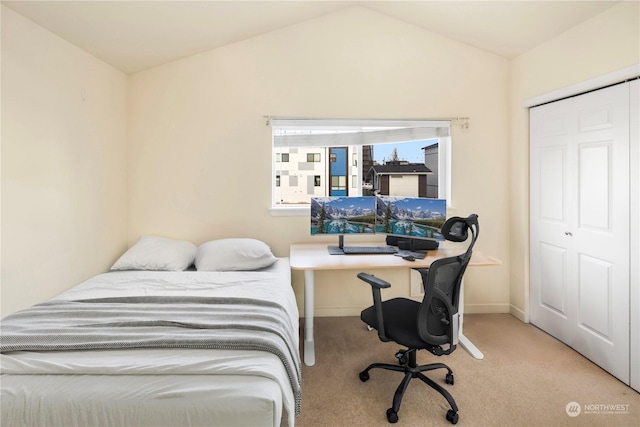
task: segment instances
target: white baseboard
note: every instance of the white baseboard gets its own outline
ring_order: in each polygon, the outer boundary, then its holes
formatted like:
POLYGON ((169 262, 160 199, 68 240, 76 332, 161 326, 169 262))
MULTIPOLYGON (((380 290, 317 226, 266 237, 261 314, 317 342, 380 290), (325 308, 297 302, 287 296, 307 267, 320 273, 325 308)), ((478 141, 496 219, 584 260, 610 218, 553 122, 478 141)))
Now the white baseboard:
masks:
POLYGON ((525 312, 522 310, 512 305, 510 305, 510 309, 509 313, 521 321, 525 323, 529 323, 525 312))
POLYGON ((465 304, 464 311, 465 314, 482 314, 505 313, 510 313, 510 304, 506 303, 497 303, 495 304, 465 304))
MULTIPOLYGON (((524 313, 515 313, 516 308, 507 303, 502 303, 498 304, 469 304, 465 305, 464 313, 469 314, 483 314, 506 313, 510 313, 522 321, 524 321, 524 313)), ((316 307, 314 313, 315 317, 341 317, 360 316, 361 311, 367 307, 316 307)), ((304 310, 299 307, 300 316, 304 318, 304 310)))
POLYGON ((330 307, 322 308, 316 307, 314 313, 316 317, 350 317, 354 316, 359 317, 362 310, 367 307, 330 307))

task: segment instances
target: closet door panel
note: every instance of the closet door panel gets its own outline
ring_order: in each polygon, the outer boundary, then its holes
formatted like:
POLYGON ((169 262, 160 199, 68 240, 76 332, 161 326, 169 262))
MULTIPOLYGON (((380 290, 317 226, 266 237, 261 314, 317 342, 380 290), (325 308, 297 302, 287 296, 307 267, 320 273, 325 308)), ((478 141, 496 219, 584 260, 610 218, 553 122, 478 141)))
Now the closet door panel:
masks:
POLYGON ((578 321, 578 326, 588 333, 594 334, 597 339, 603 340, 610 345, 613 340, 613 319, 614 315, 613 298, 613 268, 612 263, 580 253, 578 272, 579 272, 578 285, 579 300, 578 321))
POLYGON ((530 109, 531 143, 531 261, 530 266, 531 322, 563 341, 623 381, 629 384, 629 220, 629 84, 622 84, 530 109))
POLYGON ((572 305, 568 302, 572 286, 568 281, 572 276, 569 254, 571 250, 572 240, 565 232, 571 227, 569 214, 572 204, 570 183, 568 179, 573 173, 571 161, 571 135, 574 131, 576 121, 575 116, 559 109, 537 108, 531 111, 532 132, 531 159, 530 180, 531 194, 537 195, 531 198, 530 285, 530 318, 532 323, 559 339, 566 342, 571 336, 572 305))
POLYGON ((562 223, 566 221, 565 208, 564 203, 565 193, 563 185, 557 185, 564 182, 564 166, 566 158, 566 153, 565 146, 552 146, 541 150, 540 155, 539 175, 540 179, 540 188, 548 189, 540 195, 540 219, 552 222, 562 223))
POLYGON ((599 142, 597 143, 581 144, 579 148, 579 192, 578 217, 579 227, 611 234, 612 192, 612 165, 611 142, 599 142))
POLYGON ((565 267, 567 263, 566 260, 566 249, 545 243, 540 243, 539 250, 540 268, 539 272, 540 278, 539 306, 564 319, 567 317, 566 309, 567 305, 567 285, 566 281, 567 275, 565 267))
POLYGON ((575 137, 577 169, 577 183, 576 226, 573 232, 577 266, 576 329, 570 345, 593 361, 624 382, 629 383, 629 239, 629 84, 620 84, 573 98, 578 115, 578 125, 575 137))

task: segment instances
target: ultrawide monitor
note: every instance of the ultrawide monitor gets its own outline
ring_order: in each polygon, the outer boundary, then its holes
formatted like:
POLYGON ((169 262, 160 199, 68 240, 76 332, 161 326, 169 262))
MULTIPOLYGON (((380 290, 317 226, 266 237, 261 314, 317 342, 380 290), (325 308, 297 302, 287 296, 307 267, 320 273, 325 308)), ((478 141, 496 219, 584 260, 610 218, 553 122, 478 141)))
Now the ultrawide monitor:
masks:
POLYGON ((317 197, 311 198, 311 235, 332 234, 371 234, 375 233, 376 198, 372 196, 354 197, 346 197, 331 196, 327 197, 317 197))
POLYGON ((376 232, 391 235, 417 239, 444 240, 440 231, 446 219, 446 200, 416 197, 384 196, 377 195, 376 200, 376 232))

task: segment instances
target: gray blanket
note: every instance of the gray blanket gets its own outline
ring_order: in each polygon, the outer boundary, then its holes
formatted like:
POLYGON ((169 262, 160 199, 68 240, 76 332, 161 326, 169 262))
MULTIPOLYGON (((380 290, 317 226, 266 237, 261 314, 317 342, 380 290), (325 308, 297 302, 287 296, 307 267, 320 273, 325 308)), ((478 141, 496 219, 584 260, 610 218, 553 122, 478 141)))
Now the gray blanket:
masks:
POLYGON ((269 352, 279 357, 286 369, 295 398, 295 415, 299 416, 301 404, 301 370, 298 350, 295 346, 294 331, 286 311, 276 303, 254 299, 234 298, 146 297, 123 297, 72 301, 50 301, 13 314, 4 318, 0 324, 0 352, 23 351, 49 351, 144 348, 177 348, 247 350, 260 350, 269 352))

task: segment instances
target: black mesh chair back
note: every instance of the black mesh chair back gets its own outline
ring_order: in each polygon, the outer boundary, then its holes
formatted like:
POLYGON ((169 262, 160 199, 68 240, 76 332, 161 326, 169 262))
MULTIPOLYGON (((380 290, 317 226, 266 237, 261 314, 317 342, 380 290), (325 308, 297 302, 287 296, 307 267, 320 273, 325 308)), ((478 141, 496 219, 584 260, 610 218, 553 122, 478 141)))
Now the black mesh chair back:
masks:
POLYGON ((457 314, 458 310, 459 296, 462 280, 472 254, 472 250, 478 235, 479 227, 476 214, 466 218, 456 217, 449 218, 442 227, 441 233, 446 240, 457 242, 463 242, 467 240, 470 231, 472 235, 472 240, 465 253, 458 256, 450 257, 437 260, 427 269, 415 269, 421 273, 425 293, 418 312, 417 329, 421 339, 427 343, 439 345, 448 343, 453 346, 457 345, 457 318, 452 323, 447 320, 457 314))
POLYGON ((419 336, 424 342, 434 345, 448 344, 457 345, 457 336, 452 324, 447 320, 457 313, 459 297, 459 282, 465 265, 457 257, 436 260, 429 269, 419 269, 418 271, 422 274, 425 292, 422 302, 419 307, 416 326, 419 336))

